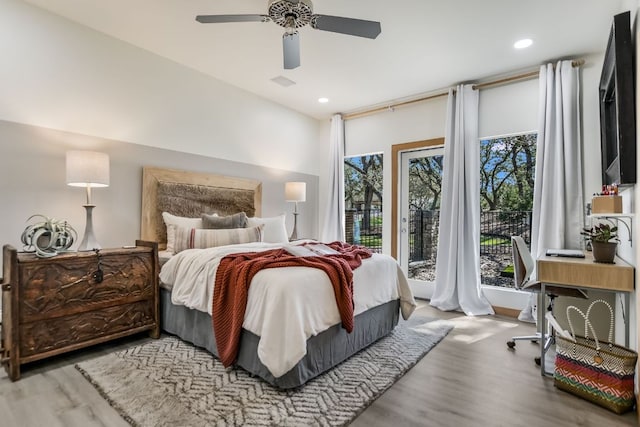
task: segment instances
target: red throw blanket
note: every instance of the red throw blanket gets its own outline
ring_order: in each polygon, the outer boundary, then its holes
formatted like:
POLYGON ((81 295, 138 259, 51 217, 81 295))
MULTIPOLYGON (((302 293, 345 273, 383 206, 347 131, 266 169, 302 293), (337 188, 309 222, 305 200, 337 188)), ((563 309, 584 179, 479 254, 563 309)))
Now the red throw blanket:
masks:
POLYGON ((224 366, 230 366, 236 361, 242 326, 245 314, 249 287, 252 279, 261 269, 295 266, 311 267, 323 270, 331 280, 343 327, 349 332, 353 331, 354 321, 353 288, 353 270, 361 265, 362 259, 371 257, 371 252, 366 248, 339 242, 326 244, 341 253, 337 255, 302 257, 296 257, 281 249, 258 252, 231 254, 222 259, 216 274, 212 307, 212 317, 218 353, 224 366))

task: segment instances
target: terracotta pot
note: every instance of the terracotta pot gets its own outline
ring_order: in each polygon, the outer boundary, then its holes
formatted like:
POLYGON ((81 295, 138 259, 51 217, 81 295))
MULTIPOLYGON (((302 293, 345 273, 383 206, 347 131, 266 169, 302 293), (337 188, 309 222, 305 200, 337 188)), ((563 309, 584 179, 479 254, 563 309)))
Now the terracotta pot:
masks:
POLYGON ((591 241, 593 256, 595 262, 604 263, 614 263, 615 256, 617 247, 617 242, 601 242, 591 241))

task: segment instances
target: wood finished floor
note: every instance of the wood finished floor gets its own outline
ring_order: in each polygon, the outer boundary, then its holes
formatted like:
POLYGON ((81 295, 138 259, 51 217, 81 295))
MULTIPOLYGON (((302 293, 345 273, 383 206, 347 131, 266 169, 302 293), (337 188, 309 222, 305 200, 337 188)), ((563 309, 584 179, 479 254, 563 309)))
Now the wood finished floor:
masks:
MULTIPOLYGON (((368 427, 385 426, 441 426, 454 427, 477 426, 578 426, 617 427, 638 425, 635 412, 620 416, 554 388, 552 379, 541 377, 533 359, 539 350, 536 344, 520 340, 515 351, 509 351, 504 343, 513 335, 527 335, 533 332, 533 326, 497 316, 470 318, 457 313, 442 313, 421 302, 419 314, 450 320, 456 328, 413 368, 359 416, 351 425, 368 427)), ((74 363, 127 346, 138 344, 149 339, 144 336, 98 347, 26 366, 19 381, 12 383, 3 371, 0 375, 0 426, 50 426, 79 427, 102 426, 116 427, 128 425, 83 377, 74 367, 74 363)))

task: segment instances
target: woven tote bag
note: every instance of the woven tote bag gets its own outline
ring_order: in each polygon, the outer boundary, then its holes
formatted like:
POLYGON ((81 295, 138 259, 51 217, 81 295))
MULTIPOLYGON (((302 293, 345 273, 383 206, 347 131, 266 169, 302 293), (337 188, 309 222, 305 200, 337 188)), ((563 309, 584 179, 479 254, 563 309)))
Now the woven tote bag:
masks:
POLYGON ((610 305, 604 300, 596 300, 589 305, 586 316, 581 310, 574 306, 567 306, 567 316, 572 336, 575 341, 556 336, 556 360, 554 378, 554 383, 557 388, 564 390, 620 414, 633 409, 635 401, 634 390, 634 379, 637 356, 636 352, 613 343, 613 311, 610 305), (592 307, 598 303, 602 303, 608 307, 610 314, 610 324, 608 342, 599 341, 589 318, 592 307), (570 315, 571 311, 577 311, 583 318, 585 322, 585 336, 576 336, 574 330, 570 315), (590 329, 594 338, 589 338, 588 333, 590 329))

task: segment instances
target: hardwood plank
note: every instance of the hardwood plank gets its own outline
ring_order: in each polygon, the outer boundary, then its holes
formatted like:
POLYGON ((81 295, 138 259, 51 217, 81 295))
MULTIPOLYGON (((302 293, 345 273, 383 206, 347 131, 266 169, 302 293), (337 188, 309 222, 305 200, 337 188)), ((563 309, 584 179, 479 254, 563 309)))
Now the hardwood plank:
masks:
MULTIPOLYGON (((421 301, 417 314, 448 320, 455 324, 455 329, 413 368, 360 415, 351 425, 368 427, 385 426, 547 426, 637 426, 635 412, 620 416, 555 388, 551 378, 542 378, 533 360, 540 353, 537 344, 522 341, 518 342, 515 351, 507 350, 506 342, 511 336, 532 334, 534 326, 498 316, 467 317, 459 313, 443 313, 421 301)), ((145 342, 151 338, 140 335, 24 366, 23 379, 12 383, 3 371, 0 375, 0 425, 33 426, 124 426, 128 425, 73 366, 76 362, 145 342)))
POLYGON ((433 350, 353 422, 353 426, 466 426, 546 426, 636 426, 636 416, 633 412, 620 416, 555 388, 551 378, 543 378, 533 360, 539 353, 539 345, 528 342, 518 342, 515 351, 508 350, 505 342, 515 335, 528 335, 534 332, 534 326, 499 316, 487 317, 466 317, 460 313, 444 313, 422 303, 418 313, 448 319, 456 324, 456 328, 433 350))

